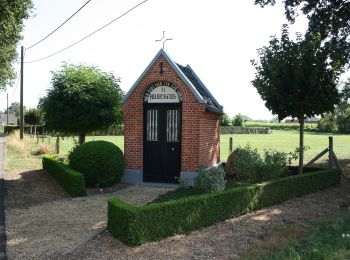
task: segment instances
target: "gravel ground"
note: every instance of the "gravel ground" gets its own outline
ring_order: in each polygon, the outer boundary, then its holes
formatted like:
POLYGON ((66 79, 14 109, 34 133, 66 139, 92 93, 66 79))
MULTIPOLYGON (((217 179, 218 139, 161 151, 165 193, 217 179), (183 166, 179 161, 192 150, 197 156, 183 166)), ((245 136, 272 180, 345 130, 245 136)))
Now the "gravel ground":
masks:
MULTIPOLYGON (((112 194, 108 195, 97 195, 81 198, 70 198, 47 202, 42 203, 34 206, 23 208, 7 208, 6 213, 7 251, 9 259, 43 259, 47 258, 51 255, 61 255, 72 250, 77 246, 104 230, 106 226, 107 210, 107 200, 112 194)), ((152 200, 161 194, 166 192, 170 189, 160 188, 149 188, 134 186, 129 186, 113 194, 130 203, 141 205, 146 203, 152 200)))
POLYGON ((5 179, 6 192, 5 195, 5 203, 6 208, 24 208, 33 206, 42 203, 64 198, 68 198, 69 196, 57 182, 49 175, 43 170, 33 170, 31 171, 6 171, 4 179, 5 179))
POLYGON ((103 233, 69 254, 63 254, 52 256, 55 259, 236 259, 240 253, 248 248, 255 241, 268 230, 279 224, 293 223, 303 221, 313 220, 333 214, 341 208, 346 207, 350 204, 350 182, 347 181, 341 185, 313 194, 291 200, 281 204, 228 220, 206 228, 183 235, 179 235, 167 238, 157 242, 147 243, 143 245, 135 247, 128 247, 110 235, 107 231, 103 233))
MULTIPOLYGON (((19 181, 15 182, 7 194, 6 226, 8 239, 7 250, 9 259, 214 259, 234 259, 269 229, 278 224, 292 223, 311 220, 330 215, 350 205, 350 181, 346 181, 341 185, 323 191, 299 198, 293 199, 284 203, 235 218, 187 234, 174 236, 169 238, 135 247, 128 247, 116 239, 112 238, 105 229, 106 224, 107 200, 112 194, 91 195, 83 198, 67 198, 64 192, 49 179, 41 194, 40 188, 29 188, 43 185, 40 181, 33 177, 25 185, 19 181), (14 190, 20 191, 20 185, 29 192, 33 190, 36 195, 26 196, 26 194, 16 195, 14 190), (10 193, 17 197, 9 199, 10 193), (15 201, 20 198, 23 202, 15 201), (25 203, 27 198, 29 203, 25 203)), ((113 193, 126 201, 139 205, 146 203, 170 189, 129 186, 113 193)), ((343 166, 349 174, 350 171, 350 160, 343 161, 343 166)), ((25 173, 20 173, 21 177, 26 179, 25 173)))

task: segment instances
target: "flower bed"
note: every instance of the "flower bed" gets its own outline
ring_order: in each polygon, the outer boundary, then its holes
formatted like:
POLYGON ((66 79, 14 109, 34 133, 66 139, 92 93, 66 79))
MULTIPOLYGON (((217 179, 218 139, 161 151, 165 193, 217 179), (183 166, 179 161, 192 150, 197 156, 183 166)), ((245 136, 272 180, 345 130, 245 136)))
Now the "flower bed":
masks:
POLYGON ((229 189, 220 192, 208 193, 196 196, 192 196, 166 202, 150 204, 141 207, 130 205, 115 197, 111 198, 108 202, 108 229, 111 234, 125 243, 129 245, 136 245, 174 235, 183 233, 203 227, 258 209, 280 203, 289 199, 321 190, 339 183, 341 179, 340 173, 335 170, 321 170, 315 172, 282 178, 267 182, 229 189))

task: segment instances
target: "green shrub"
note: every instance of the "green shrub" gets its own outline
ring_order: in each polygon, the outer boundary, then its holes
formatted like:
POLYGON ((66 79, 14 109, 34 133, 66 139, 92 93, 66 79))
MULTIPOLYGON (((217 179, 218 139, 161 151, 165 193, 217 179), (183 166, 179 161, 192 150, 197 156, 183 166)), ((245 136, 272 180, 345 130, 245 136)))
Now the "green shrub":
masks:
POLYGON ((337 124, 336 119, 334 115, 330 113, 326 113, 321 119, 318 123, 318 127, 321 131, 326 132, 337 132, 337 124))
POLYGON ((261 166, 259 179, 262 181, 275 179, 285 175, 288 171, 288 167, 289 167, 291 163, 291 159, 287 153, 275 151, 273 150, 265 150, 264 153, 264 162, 261 166))
POLYGON ((290 166, 292 161, 297 159, 297 150, 293 152, 288 153, 280 152, 273 150, 264 150, 264 157, 262 158, 259 154, 257 150, 252 148, 248 145, 244 147, 239 147, 234 150, 228 157, 225 168, 228 177, 232 179, 242 181, 240 180, 248 181, 252 183, 261 181, 265 181, 275 179, 286 175, 288 171, 288 167, 290 166))
POLYGON ((221 192, 207 193, 196 196, 191 196, 171 201, 140 206, 136 206, 130 205, 115 197, 111 198, 108 202, 108 230, 113 236, 130 245, 136 245, 166 237, 187 232, 203 227, 258 209, 276 204, 292 198, 321 190, 339 183, 341 176, 339 172, 335 170, 325 170, 316 172, 282 178, 259 184, 244 186, 237 188, 228 189, 221 192))
POLYGON ((7 134, 11 134, 13 131, 21 129, 20 128, 20 126, 16 125, 5 125, 4 128, 4 133, 7 134))
POLYGON ((124 171, 124 158, 122 150, 111 142, 103 141, 91 141, 75 147, 69 155, 69 164, 71 168, 82 173, 84 176, 87 186, 94 187, 107 187, 119 182, 124 171))
POLYGON ((82 174, 71 169, 66 165, 56 160, 57 156, 46 156, 42 158, 43 168, 44 169, 57 180, 60 184, 71 196, 76 197, 85 196, 87 195, 85 185, 84 177, 82 174))
POLYGON ((263 163, 261 158, 256 148, 254 150, 249 144, 244 147, 239 147, 234 150, 229 156, 226 163, 226 172, 228 176, 236 180, 246 180, 255 181, 259 179, 260 172, 259 172, 263 163))
POLYGON ((195 184, 194 185, 195 189, 205 192, 212 192, 221 191, 225 189, 226 182, 225 177, 225 173, 221 166, 217 167, 212 167, 208 169, 201 167, 198 170, 198 174, 195 178, 194 180, 195 184))
MULTIPOLYGON (((13 131, 21 129, 19 125, 5 125, 4 128, 4 133, 8 135, 12 133, 13 131)), ((44 126, 42 125, 38 125, 36 129, 38 134, 42 134, 44 131, 44 126)), ((30 126, 24 126, 24 132, 26 133, 30 133, 31 131, 31 130, 30 126)))

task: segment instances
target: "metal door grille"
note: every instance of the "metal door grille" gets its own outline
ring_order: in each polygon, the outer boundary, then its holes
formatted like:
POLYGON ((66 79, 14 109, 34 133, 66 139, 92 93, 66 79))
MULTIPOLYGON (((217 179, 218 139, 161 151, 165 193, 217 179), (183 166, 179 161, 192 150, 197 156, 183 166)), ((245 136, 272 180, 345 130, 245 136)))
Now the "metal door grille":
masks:
POLYGON ((179 122, 179 110, 167 110, 167 125, 166 129, 167 137, 167 142, 178 142, 179 128, 178 130, 179 122))
POLYGON ((147 141, 156 141, 160 140, 158 138, 158 110, 156 109, 149 109, 147 112, 147 141))

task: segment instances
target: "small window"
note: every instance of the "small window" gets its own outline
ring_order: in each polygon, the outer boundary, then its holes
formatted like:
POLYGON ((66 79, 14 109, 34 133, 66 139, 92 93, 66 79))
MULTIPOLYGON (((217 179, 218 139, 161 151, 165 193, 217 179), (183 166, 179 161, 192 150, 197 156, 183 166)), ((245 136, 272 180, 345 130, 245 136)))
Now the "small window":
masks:
POLYGON ((166 130, 167 136, 167 142, 178 142, 179 140, 179 117, 179 110, 167 110, 167 126, 166 130))
POLYGON ((147 111, 147 141, 158 141, 158 110, 154 109, 151 109, 147 111))

